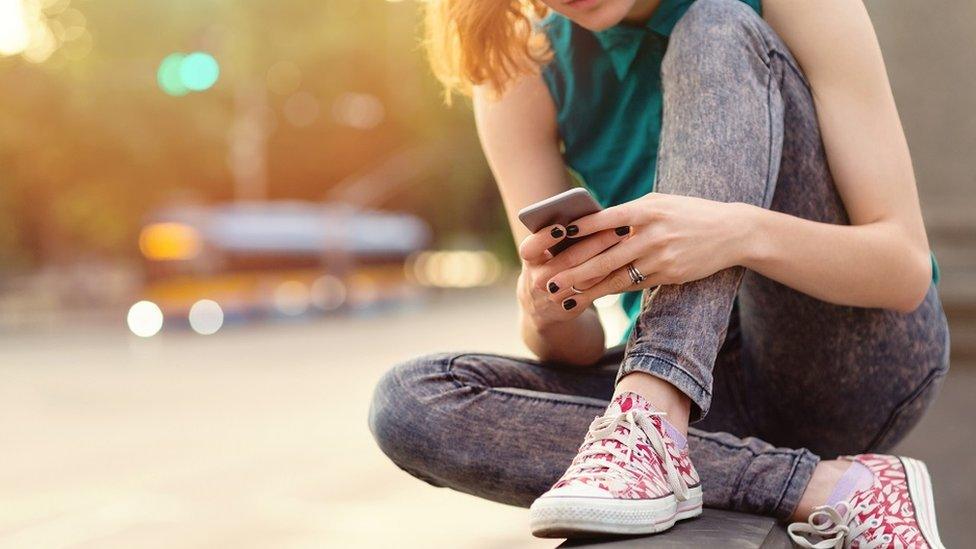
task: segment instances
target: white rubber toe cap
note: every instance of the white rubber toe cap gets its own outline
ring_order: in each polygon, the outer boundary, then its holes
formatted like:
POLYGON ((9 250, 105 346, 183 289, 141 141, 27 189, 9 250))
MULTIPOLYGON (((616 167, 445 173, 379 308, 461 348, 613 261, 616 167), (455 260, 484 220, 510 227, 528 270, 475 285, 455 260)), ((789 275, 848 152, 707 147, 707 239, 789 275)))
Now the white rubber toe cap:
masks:
POLYGON ((573 482, 562 487, 551 489, 540 497, 543 498, 559 498, 563 497, 586 498, 602 498, 613 499, 613 495, 609 492, 596 486, 579 482, 573 482))

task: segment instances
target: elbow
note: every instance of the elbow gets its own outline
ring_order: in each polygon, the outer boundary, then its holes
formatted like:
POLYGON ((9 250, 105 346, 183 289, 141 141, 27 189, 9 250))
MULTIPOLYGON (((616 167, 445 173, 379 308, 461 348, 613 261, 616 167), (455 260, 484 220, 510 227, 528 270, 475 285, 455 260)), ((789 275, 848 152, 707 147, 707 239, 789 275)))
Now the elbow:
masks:
POLYGON ((930 252, 926 249, 922 251, 913 252, 909 267, 906 269, 904 286, 892 308, 900 313, 907 314, 912 313, 924 302, 932 282, 932 262, 930 252))
POLYGON ((915 311, 921 304, 924 300, 927 291, 924 293, 914 294, 902 300, 892 308, 897 312, 903 314, 909 314, 915 311))

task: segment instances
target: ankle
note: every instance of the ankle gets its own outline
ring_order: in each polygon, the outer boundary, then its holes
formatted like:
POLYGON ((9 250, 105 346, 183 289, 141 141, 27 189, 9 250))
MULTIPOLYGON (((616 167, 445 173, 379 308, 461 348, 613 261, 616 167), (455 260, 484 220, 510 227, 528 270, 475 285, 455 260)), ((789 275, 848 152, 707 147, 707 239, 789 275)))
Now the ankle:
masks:
POLYGON ((617 384, 614 397, 625 392, 633 392, 647 400, 654 408, 667 414, 665 418, 682 436, 687 436, 688 424, 690 412, 690 399, 683 393, 665 380, 643 372, 633 372, 623 377, 617 384))
POLYGON ((791 517, 790 521, 805 521, 817 506, 824 505, 836 485, 841 478, 851 465, 851 461, 831 460, 825 460, 818 463, 795 511, 791 517))

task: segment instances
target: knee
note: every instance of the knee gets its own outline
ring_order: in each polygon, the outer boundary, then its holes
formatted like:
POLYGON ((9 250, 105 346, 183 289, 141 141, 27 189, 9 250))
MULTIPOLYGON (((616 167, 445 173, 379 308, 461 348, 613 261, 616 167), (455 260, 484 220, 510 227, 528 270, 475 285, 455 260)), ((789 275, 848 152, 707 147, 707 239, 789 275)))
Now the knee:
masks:
POLYGON ((368 424, 375 441, 382 451, 389 456, 388 448, 394 445, 397 431, 396 416, 393 403, 399 400, 405 389, 402 384, 400 372, 408 363, 402 363, 395 366, 386 372, 379 380, 374 388, 368 412, 368 424))
POLYGON ((425 464, 429 462, 429 453, 434 450, 436 439, 431 420, 431 401, 438 393, 443 391, 438 382, 443 371, 445 362, 450 360, 450 356, 445 354, 433 354, 415 358, 396 365, 381 377, 374 390, 368 413, 369 428, 379 448, 399 467, 409 473, 433 484, 438 483, 424 475, 425 464))
POLYGON ((768 64, 768 48, 764 31, 765 23, 753 9, 740 0, 697 0, 691 5, 672 30, 662 67, 665 74, 678 67, 685 71, 691 68, 701 70, 709 67, 726 72, 731 70, 745 58, 745 53, 751 53, 768 64))

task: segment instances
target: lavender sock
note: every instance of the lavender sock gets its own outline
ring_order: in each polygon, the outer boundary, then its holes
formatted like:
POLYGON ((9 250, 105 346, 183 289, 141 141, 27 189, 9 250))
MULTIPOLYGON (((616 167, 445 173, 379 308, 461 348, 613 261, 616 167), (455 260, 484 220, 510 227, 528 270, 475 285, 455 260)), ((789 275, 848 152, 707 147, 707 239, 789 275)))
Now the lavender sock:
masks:
POLYGON ((677 449, 684 449, 687 444, 687 438, 681 433, 666 419, 662 417, 662 423, 668 436, 672 439, 677 449))
POLYGON ((858 462, 853 462, 846 472, 842 476, 838 481, 826 502, 827 505, 834 506, 839 503, 848 501, 856 492, 869 488, 874 481, 874 477, 870 470, 865 466, 858 462))
MULTIPOLYGON (((687 438, 679 431, 667 419, 666 416, 660 418, 665 431, 674 443, 676 448, 680 450, 685 448, 687 444, 687 438)), ((648 403, 648 409, 654 411, 660 411, 655 407, 648 403)))

